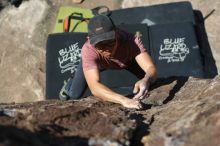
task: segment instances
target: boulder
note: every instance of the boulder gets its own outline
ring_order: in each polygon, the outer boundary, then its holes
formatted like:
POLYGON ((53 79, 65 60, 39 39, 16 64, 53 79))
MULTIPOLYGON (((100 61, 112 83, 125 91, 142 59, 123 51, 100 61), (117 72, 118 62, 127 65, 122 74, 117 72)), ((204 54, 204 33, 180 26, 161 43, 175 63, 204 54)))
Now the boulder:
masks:
POLYGON ((139 110, 129 109, 125 108, 118 104, 104 102, 95 97, 89 97, 79 100, 62 101, 56 100, 41 101, 37 102, 6 104, 0 104, 0 130, 2 131, 0 135, 0 144, 5 144, 7 140, 9 144, 25 145, 29 144, 34 145, 40 144, 45 145, 89 145, 93 146, 97 145, 104 146, 104 145, 111 146, 135 145, 154 146, 198 146, 215 146, 219 145, 219 140, 220 116, 219 112, 220 104, 220 75, 215 78, 211 79, 183 78, 171 78, 158 81, 150 88, 149 97, 143 100, 143 109, 139 110))

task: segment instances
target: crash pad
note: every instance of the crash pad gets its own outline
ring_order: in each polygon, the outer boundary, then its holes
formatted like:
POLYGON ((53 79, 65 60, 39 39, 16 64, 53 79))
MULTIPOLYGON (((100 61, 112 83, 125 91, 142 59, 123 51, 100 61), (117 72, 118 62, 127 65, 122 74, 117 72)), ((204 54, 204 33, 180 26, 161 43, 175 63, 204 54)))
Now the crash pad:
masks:
POLYGON ((173 3, 169 3, 154 5, 148 6, 136 7, 121 9, 116 10, 112 11, 111 16, 112 19, 116 25, 124 24, 145 23, 149 26, 159 24, 174 23, 191 22, 195 24, 194 16, 192 6, 190 2, 175 2, 173 3))
POLYGON ((159 73, 158 77, 162 77, 179 76, 190 76, 203 78, 204 76, 203 59, 201 55, 200 47, 198 43, 193 24, 190 22, 186 22, 184 23, 180 23, 164 24, 156 25, 149 27, 150 46, 151 56, 154 61, 159 73))
POLYGON ((87 33, 57 33, 55 34, 51 34, 48 36, 46 48, 46 97, 51 98, 58 98, 58 96, 59 92, 62 87, 64 79, 65 80, 66 80, 74 74, 75 70, 76 70, 81 58, 81 48, 82 46, 86 40, 87 33))

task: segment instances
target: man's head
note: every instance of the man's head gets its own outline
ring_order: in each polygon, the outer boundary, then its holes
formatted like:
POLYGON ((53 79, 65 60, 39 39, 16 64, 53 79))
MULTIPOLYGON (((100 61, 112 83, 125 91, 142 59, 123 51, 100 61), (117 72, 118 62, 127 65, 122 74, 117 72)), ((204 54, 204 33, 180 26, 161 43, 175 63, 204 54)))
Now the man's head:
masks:
POLYGON ((88 34, 90 41, 90 43, 94 46, 95 46, 99 43, 106 42, 110 41, 115 40, 115 27, 113 23, 109 17, 105 15, 95 15, 90 21, 88 25, 88 34))

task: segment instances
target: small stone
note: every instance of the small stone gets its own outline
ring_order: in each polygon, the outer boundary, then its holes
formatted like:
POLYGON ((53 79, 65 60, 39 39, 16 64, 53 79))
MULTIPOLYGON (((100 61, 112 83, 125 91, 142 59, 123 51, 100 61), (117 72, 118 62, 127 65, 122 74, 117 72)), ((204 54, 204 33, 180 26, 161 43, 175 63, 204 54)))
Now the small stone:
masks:
POLYGON ((73 3, 75 3, 79 4, 83 2, 85 0, 72 0, 73 3))

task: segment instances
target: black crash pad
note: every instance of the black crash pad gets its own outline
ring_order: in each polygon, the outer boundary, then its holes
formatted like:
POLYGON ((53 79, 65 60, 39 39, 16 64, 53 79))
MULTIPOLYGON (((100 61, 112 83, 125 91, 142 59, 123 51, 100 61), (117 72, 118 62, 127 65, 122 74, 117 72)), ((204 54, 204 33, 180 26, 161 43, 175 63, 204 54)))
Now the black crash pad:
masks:
POLYGON ((139 7, 129 8, 116 10, 112 11, 111 17, 116 25, 125 24, 129 24, 144 23, 148 24, 148 26, 159 24, 174 23, 191 22, 195 25, 195 21, 192 6, 190 2, 177 2, 175 3, 171 3, 156 5, 139 7))
POLYGON ((86 39, 87 33, 60 33, 56 34, 51 34, 48 36, 46 48, 46 97, 49 98, 58 98, 59 92, 63 84, 63 81, 69 78, 74 73, 81 58, 81 48, 84 43, 85 43, 86 39))
POLYGON ((157 67, 159 73, 159 77, 181 76, 185 76, 204 77, 203 65, 202 60, 200 49, 197 40, 193 24, 189 22, 190 23, 180 23, 164 24, 152 26, 149 28, 150 42, 151 46, 150 47, 151 55, 157 67))

